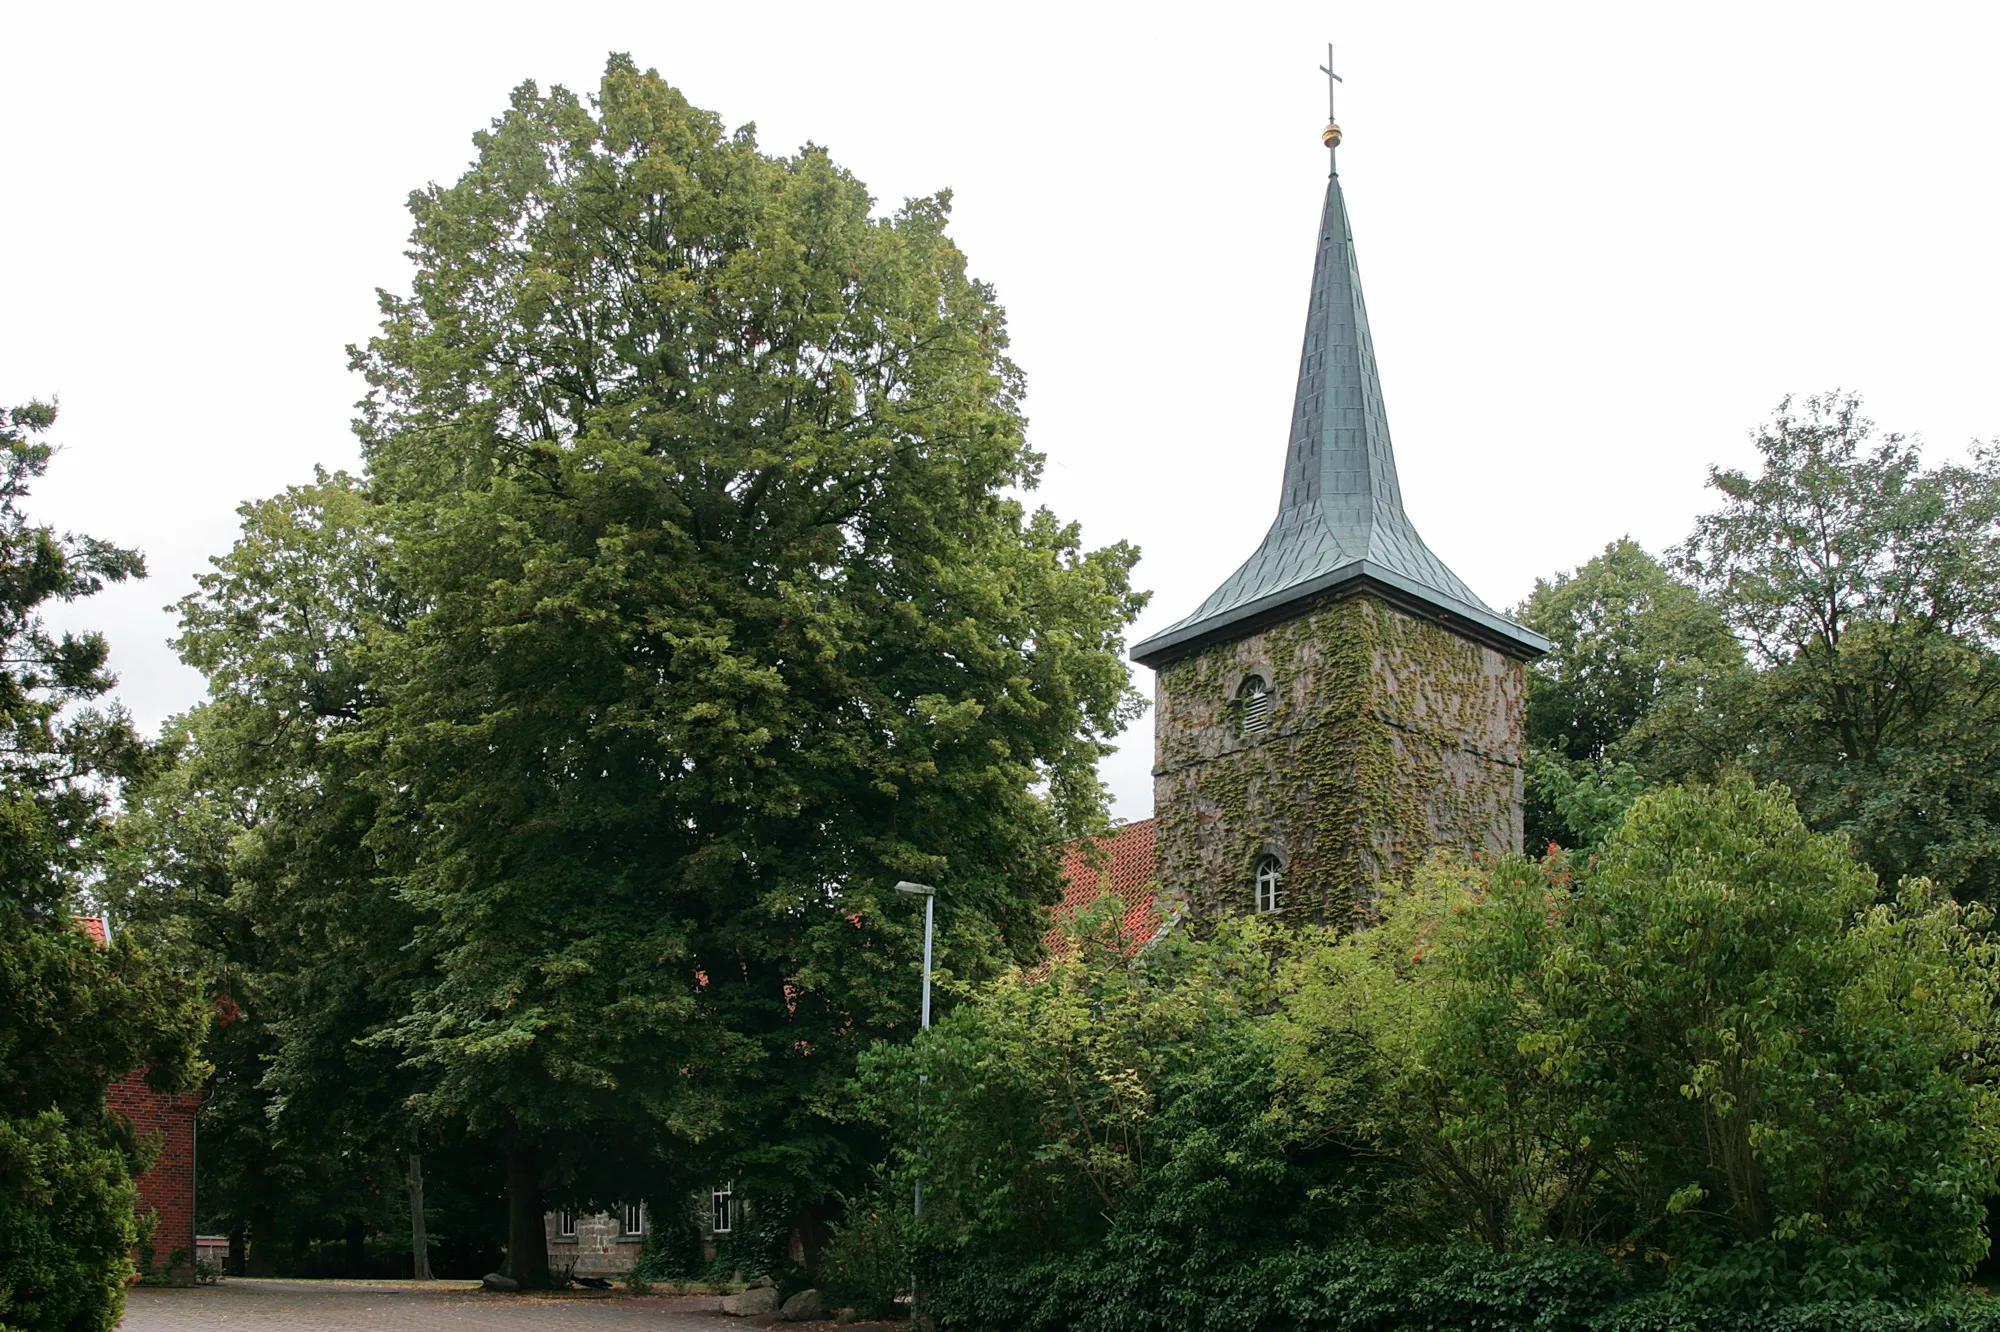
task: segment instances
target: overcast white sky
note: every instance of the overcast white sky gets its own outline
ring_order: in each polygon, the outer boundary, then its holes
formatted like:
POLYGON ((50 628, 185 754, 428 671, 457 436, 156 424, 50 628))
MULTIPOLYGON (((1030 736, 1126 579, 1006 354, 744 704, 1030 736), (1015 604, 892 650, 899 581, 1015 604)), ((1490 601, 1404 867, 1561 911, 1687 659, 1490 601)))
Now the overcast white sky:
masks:
MULTIPOLYGON (((330 5, 1 5, 0 403, 60 394, 62 454, 34 509, 61 525, 142 547, 153 575, 63 615, 110 632, 124 700, 148 728, 200 698, 202 681, 172 657, 170 603, 234 536, 237 503, 355 460, 344 345, 370 334, 376 286, 403 287, 407 191, 454 177, 518 80, 593 88, 607 51, 626 50, 777 152, 813 139, 868 182, 884 206, 949 185, 956 193, 955 236, 1009 308, 1036 443, 1050 458, 1042 499, 1097 542, 1135 540, 1154 599, 1134 638, 1184 615, 1255 546, 1275 507, 1323 175, 1324 42, 1337 43, 1345 181, 1408 507, 1431 546, 1496 607, 1627 533, 1656 551, 1685 533, 1710 463, 1744 461, 1747 433, 1787 391, 1860 390, 1878 419, 1948 452, 2000 432, 2000 181, 2000 5, 1315 3, 1200 6, 365 2, 330 5)), ((1142 724, 1105 768, 1123 818, 1150 813, 1150 727, 1142 724)))

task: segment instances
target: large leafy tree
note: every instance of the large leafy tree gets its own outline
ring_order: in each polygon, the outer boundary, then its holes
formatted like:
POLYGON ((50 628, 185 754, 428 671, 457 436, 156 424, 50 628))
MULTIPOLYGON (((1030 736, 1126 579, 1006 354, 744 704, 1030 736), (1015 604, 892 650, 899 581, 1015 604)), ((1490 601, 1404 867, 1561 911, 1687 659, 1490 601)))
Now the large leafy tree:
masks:
POLYGON ((389 569, 410 613, 369 645, 362 733, 380 806, 370 833, 434 968, 412 991, 392 1043, 426 1079, 416 1108, 506 1146, 515 1275, 541 1282, 542 1189, 579 1136, 732 1168, 743 1187, 798 1198, 805 1219, 857 1163, 827 1106, 861 1046, 910 1025, 918 927, 890 885, 907 876, 943 889, 941 960, 966 975, 1032 955, 1058 884, 1057 842, 1103 820, 1094 762, 1138 707, 1121 660, 1122 631, 1137 609, 1128 546, 1085 551, 1076 530, 1016 497, 1036 482, 1000 307, 945 234, 948 196, 913 200, 888 216, 818 147, 775 158, 624 58, 613 58, 595 101, 523 85, 461 181, 414 195, 414 294, 384 298, 382 333, 355 355, 372 388, 360 426, 389 569))
POLYGON ((264 1267, 277 1244, 377 1224, 385 1184, 393 1191, 394 1159, 415 1127, 401 1106, 417 1084, 392 1051, 359 1044, 393 1019, 424 954, 412 945, 418 919, 385 878, 392 862, 367 842, 377 811, 367 748, 354 740, 372 692, 360 656, 363 643, 401 610, 381 571, 373 510, 365 489, 348 475, 325 475, 242 509, 242 536, 183 602, 179 653, 208 677, 210 698, 167 728, 175 760, 133 791, 109 878, 127 918, 163 953, 181 957, 213 979, 224 1015, 208 1047, 218 1073, 203 1119, 202 1187, 209 1223, 227 1227, 238 1266, 251 1240, 264 1267))
POLYGON ((1852 395, 1829 394, 1783 404, 1755 438, 1763 466, 1757 474, 1721 469, 1710 475, 1723 506, 1701 519, 1679 553, 1683 569, 1724 613, 1758 669, 1757 687, 1739 703, 1745 740, 1742 760, 1758 777, 1786 784, 1814 827, 1846 832, 1885 881, 1922 873, 1960 894, 1991 900, 2000 890, 2000 587, 2000 453, 1976 448, 1970 460, 1926 467, 1912 442, 1877 430, 1852 395))
POLYGON ((144 572, 139 555, 93 538, 63 535, 30 521, 23 510, 30 486, 49 464, 54 408, 37 403, 0 413, 0 755, 0 1255, 0 1324, 29 1329, 111 1328, 119 1321, 135 1232, 133 1174, 145 1161, 145 1146, 104 1103, 105 1085, 142 1065, 156 1090, 183 1090, 200 1075, 196 1052, 204 1019, 195 988, 120 936, 107 949, 92 943, 74 923, 103 853, 108 805, 119 783, 138 772, 145 753, 122 713, 92 705, 113 683, 101 634, 52 634, 40 616, 48 602, 74 600, 144 572))
POLYGON ((1608 834, 1645 782, 1666 777, 1707 776, 1737 759, 1742 741, 1736 706, 1750 682, 1742 651, 1721 611, 1630 539, 1620 539, 1575 571, 1540 580, 1516 613, 1521 622, 1549 637, 1554 648, 1530 668, 1525 723, 1529 752, 1527 828, 1529 846, 1595 844, 1608 834))

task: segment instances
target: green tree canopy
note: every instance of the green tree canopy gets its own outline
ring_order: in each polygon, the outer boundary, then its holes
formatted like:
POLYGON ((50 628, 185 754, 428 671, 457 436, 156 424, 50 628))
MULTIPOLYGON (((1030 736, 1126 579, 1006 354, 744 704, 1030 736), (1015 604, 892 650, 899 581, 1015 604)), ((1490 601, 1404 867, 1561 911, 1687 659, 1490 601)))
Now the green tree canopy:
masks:
POLYGON ((1741 743, 1734 705, 1749 683, 1742 650, 1721 612, 1630 539, 1621 539, 1573 572, 1542 580, 1515 613, 1520 622, 1550 638, 1553 651, 1530 666, 1524 731, 1529 745, 1527 840, 1531 849, 1554 842, 1574 846, 1595 844, 1610 832, 1646 780, 1710 775, 1737 758, 1741 743))
POLYGON ((143 1066, 150 1084, 162 1092, 187 1088, 201 1073, 197 1052, 204 1017, 194 988, 121 936, 100 948, 75 923, 104 849, 108 808, 120 782, 137 773, 145 753, 122 713, 93 705, 113 685, 101 634, 52 634, 40 616, 49 602, 77 599, 144 572, 139 555, 94 538, 63 535, 30 521, 23 508, 31 486, 49 466, 54 407, 33 403, 0 413, 0 734, 0 1046, 0 1255, 0 1324, 27 1329, 113 1328, 119 1320, 136 1232, 132 1176, 146 1161, 146 1147, 105 1103, 106 1085, 143 1066))
POLYGON ((1670 786, 1643 795, 1594 863, 1510 860, 1475 871, 1437 862, 1385 898, 1381 925, 1302 954, 1279 1018, 1281 1083, 1292 1118, 1394 1158, 1409 1174, 1382 1199, 1386 1215, 1419 1238, 1468 1237, 1500 1249, 1564 1240, 1662 1263, 1677 1289, 1736 1297, 1854 1298, 1935 1290, 1962 1276, 1985 1251, 1984 1198, 1993 1181, 1994 954, 1987 910, 1959 905, 1920 880, 1878 904, 1876 880, 1837 837, 1810 832, 1782 792, 1737 780, 1718 787, 1670 786))
POLYGON ((361 1043, 401 1016, 413 976, 424 972, 427 955, 413 942, 420 917, 395 892, 393 855, 368 843, 378 807, 359 719, 374 699, 360 649, 403 612, 382 574, 375 508, 362 484, 345 474, 321 474, 311 483, 241 507, 242 536, 181 603, 180 655, 208 677, 210 699, 167 727, 173 759, 132 792, 107 880, 127 921, 163 955, 177 957, 211 978, 230 1020, 211 1033, 209 1052, 218 1072, 204 1113, 200 1184, 205 1216, 263 1249, 374 1213, 415 1123, 402 1104, 420 1085, 395 1050, 361 1043))
POLYGON ((1783 405, 1755 439, 1763 464, 1758 475, 1723 469, 1710 475, 1723 507, 1701 519, 1679 553, 1682 568, 1725 615, 1758 666, 1757 688, 1739 702, 1744 764, 1762 780, 1783 782, 1815 828, 1845 831, 1885 881, 1925 874, 1957 893, 1990 901, 2000 894, 2000 547, 2000 453, 1976 447, 1969 461, 1925 467, 1914 444, 1874 427, 1853 395, 1830 394, 1783 405))
POLYGON ((920 925, 890 885, 907 877, 940 885, 941 964, 972 977, 1036 955, 1064 838, 1104 825, 1095 762, 1139 708, 1122 659, 1123 631, 1139 607, 1129 546, 1086 549, 1077 530, 1019 498, 1037 482, 1001 307, 947 236, 948 194, 878 215, 864 187, 816 146, 779 158, 618 56, 593 100, 524 84, 460 181, 413 195, 413 293, 383 297, 381 333, 353 356, 372 388, 362 411, 365 482, 330 480, 247 511, 244 540, 183 607, 183 655, 210 675, 211 700, 188 725, 195 786, 235 825, 224 876, 284 965, 263 968, 275 1126, 328 1089, 391 1099, 430 1126, 506 1149, 515 1274, 541 1283, 543 1197, 603 1202, 711 1174, 756 1195, 795 1198, 811 1243, 817 1207, 874 1154, 832 1108, 862 1046, 912 1028, 920 925))

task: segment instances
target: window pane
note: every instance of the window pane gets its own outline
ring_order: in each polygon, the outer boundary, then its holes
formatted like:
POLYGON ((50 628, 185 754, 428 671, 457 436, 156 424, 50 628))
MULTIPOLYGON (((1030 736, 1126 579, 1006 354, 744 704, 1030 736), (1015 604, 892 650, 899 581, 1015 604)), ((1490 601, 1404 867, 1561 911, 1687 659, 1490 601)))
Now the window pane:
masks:
POLYGON ((1264 855, 1256 863, 1254 873, 1254 898, 1255 910, 1261 913, 1276 912, 1281 906, 1282 868, 1276 856, 1264 855))

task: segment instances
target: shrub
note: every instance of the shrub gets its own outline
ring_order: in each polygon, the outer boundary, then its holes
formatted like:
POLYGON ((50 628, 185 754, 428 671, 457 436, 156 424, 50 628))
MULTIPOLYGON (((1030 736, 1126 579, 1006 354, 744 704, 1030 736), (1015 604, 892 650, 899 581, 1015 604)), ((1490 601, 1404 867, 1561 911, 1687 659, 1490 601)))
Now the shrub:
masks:
POLYGON ((0 1256, 0 1329, 111 1329, 123 1314, 125 1283, 134 1270, 128 1254, 139 1238, 135 1216, 136 1194, 125 1155, 103 1142, 103 1134, 77 1133, 59 1111, 45 1111, 29 1119, 0 1117, 0 1256))
POLYGON ((1783 793, 1738 783, 1644 795, 1595 861, 1434 862, 1380 890, 1377 920, 1351 935, 1229 921, 1133 957, 1107 937, 1034 977, 996 984, 913 1043, 864 1059, 877 1112, 898 1130, 897 1182, 923 1174, 929 1210, 911 1242, 942 1322, 961 1328, 1263 1327, 1721 1329, 1786 1312, 1799 1329, 1976 1328, 1984 1309, 1910 1310, 1965 1276, 1985 1248, 1983 1200, 1994 1182, 1996 972, 1989 913, 1909 881, 1886 900, 1841 840, 1808 831, 1783 793))
POLYGON ((656 1204, 649 1210, 650 1222, 631 1275, 637 1282, 684 1281, 704 1274, 708 1266, 695 1198, 691 1194, 674 1203, 656 1204))
POLYGON ((1602 1254, 1553 1244, 1506 1255, 1467 1245, 1393 1248, 1362 1243, 1271 1252, 1248 1264, 1234 1261, 1235 1252, 1160 1246, 1139 1235, 1121 1235, 1089 1250, 1022 1265, 957 1254, 933 1254, 923 1269, 929 1307, 943 1332, 1152 1332, 1164 1326, 1180 1332, 1696 1332, 2000 1332, 2000 1307, 1986 1299, 1966 1299, 1923 1307, 1879 1301, 1747 1307, 1715 1306, 1664 1292, 1639 1290, 1631 1274, 1602 1254))
POLYGON ((866 1318, 882 1318, 895 1312, 897 1299, 910 1291, 914 1223, 909 1200, 899 1200, 901 1205, 856 1203, 850 1206, 847 1221, 833 1227, 831 1237, 820 1259, 819 1282, 836 1303, 853 1307, 866 1318))
POLYGON ((1502 1251, 1554 1241, 1608 1247, 1667 1269, 1675 1288, 1710 1300, 1757 1301, 1775 1289, 1796 1300, 1921 1297, 1962 1277, 1985 1250, 1983 1199, 1991 1186, 1995 973, 1987 910, 1957 905, 1916 880, 1885 902, 1840 839, 1810 833, 1783 793, 1737 784, 1656 791, 1639 800, 1594 867, 1511 859, 1482 867, 1431 864, 1408 886, 1386 885, 1378 924, 1359 934, 1300 953, 1277 1022, 1283 1118, 1394 1158, 1408 1173, 1379 1204, 1408 1233, 1437 1240, 1472 1239, 1502 1251))

